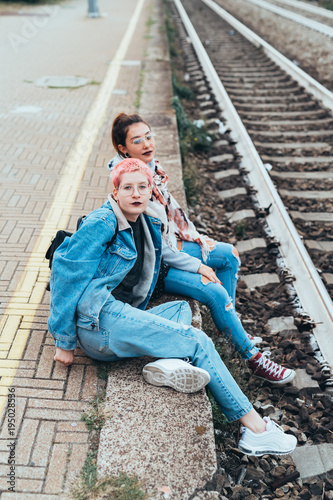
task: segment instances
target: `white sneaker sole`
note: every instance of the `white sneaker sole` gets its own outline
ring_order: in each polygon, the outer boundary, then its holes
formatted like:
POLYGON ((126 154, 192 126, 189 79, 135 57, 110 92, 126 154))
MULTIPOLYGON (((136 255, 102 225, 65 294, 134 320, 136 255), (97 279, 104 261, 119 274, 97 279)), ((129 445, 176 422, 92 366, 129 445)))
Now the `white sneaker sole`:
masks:
POLYGON ((292 449, 286 450, 274 450, 270 449, 260 450, 255 450, 247 448, 239 443, 238 445, 238 449, 243 453, 250 456, 254 456, 273 455, 279 456, 284 455, 288 455, 294 451, 295 447, 290 448, 292 449))
POLYGON ((210 381, 210 375, 205 371, 195 367, 183 367, 168 371, 160 367, 154 366, 149 366, 149 364, 143 368, 143 376, 147 383, 157 386, 168 386, 179 392, 188 393, 192 393, 197 392, 204 388, 210 381))

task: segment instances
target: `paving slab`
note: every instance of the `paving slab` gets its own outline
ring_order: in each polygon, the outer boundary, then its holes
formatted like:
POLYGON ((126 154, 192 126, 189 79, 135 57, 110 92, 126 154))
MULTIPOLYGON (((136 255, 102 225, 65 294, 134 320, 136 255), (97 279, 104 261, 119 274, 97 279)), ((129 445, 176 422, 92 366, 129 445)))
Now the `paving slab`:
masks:
POLYGON ((236 247, 239 253, 252 252, 259 251, 266 248, 266 242, 264 238, 253 238, 248 240, 244 240, 237 242, 236 247))
POLYGON ((209 158, 209 162, 214 163, 221 163, 225 161, 233 161, 234 159, 234 155, 229 153, 226 153, 224 154, 213 156, 209 158))
POLYGON ((320 392, 320 388, 318 383, 316 380, 312 379, 310 375, 306 373, 307 372, 303 369, 297 369, 295 370, 296 374, 295 377, 292 382, 292 385, 296 387, 300 390, 301 393, 306 393, 311 394, 320 392))
POLYGON ((106 396, 105 413, 108 419, 102 430, 98 456, 98 477, 123 472, 137 475, 143 483, 143 489, 154 499, 163 499, 165 487, 170 490, 170 499, 187 499, 199 488, 203 488, 217 470, 211 410, 203 390, 195 394, 183 394, 168 388, 157 387, 147 384, 142 377, 142 368, 151 359, 143 358, 117 365, 109 375, 106 396))
POLYGON ((239 188, 235 188, 221 191, 218 192, 219 197, 223 199, 231 198, 241 196, 245 196, 248 194, 247 193, 246 189, 242 187, 237 187, 239 188))
POLYGON ((305 240, 305 242, 307 246, 310 250, 313 250, 323 252, 332 252, 333 250, 333 242, 331 241, 323 241, 309 240, 305 240))
POLYGON ((319 157, 301 156, 294 156, 296 157, 290 156, 291 157, 283 156, 269 156, 263 155, 261 159, 265 162, 280 163, 286 164, 285 163, 291 164, 289 163, 304 164, 327 164, 331 165, 333 160, 332 156, 319 157))
POLYGON ((333 284, 333 274, 331 273, 323 273, 323 277, 325 280, 328 286, 332 286, 333 284))
POLYGON ((217 172, 214 173, 214 178, 217 180, 221 179, 226 178, 237 175, 240 175, 240 171, 236 169, 229 169, 225 170, 217 172))
MULTIPOLYGON (((300 180, 305 179, 329 180, 333 180, 333 171, 317 172, 277 172, 272 170, 270 174, 272 177, 283 178, 281 179, 287 178, 291 178, 300 180)), ((316 147, 317 143, 310 143, 309 147, 316 147)), ((322 143, 325 144, 327 147, 327 143, 322 143)))
POLYGON ((241 277, 241 280, 244 281, 249 289, 252 289, 256 287, 262 287, 269 284, 279 284, 280 282, 279 277, 274 273, 263 273, 261 274, 256 274, 246 275, 241 277))
POLYGON ((272 318, 268 320, 267 325, 269 326, 270 332, 272 335, 278 334, 282 336, 287 336, 298 332, 298 330, 295 324, 294 323, 294 318, 293 316, 290 316, 286 317, 272 318))
POLYGON ((291 455, 296 465, 296 469, 300 472, 300 479, 305 480, 314 477, 318 475, 325 474, 333 470, 333 444, 323 443, 324 444, 309 446, 297 447, 291 455))
MULTIPOLYGON (((279 192, 280 192, 281 196, 285 196, 297 198, 312 199, 318 200, 319 199, 333 199, 333 192, 331 191, 301 191, 281 189, 279 192)), ((333 157, 332 160, 333 162, 333 157)))
POLYGON ((301 219, 306 221, 321 222, 329 223, 333 223, 333 213, 310 212, 309 213, 293 211, 289 211, 292 218, 301 219))
POLYGON ((226 146, 230 145, 228 144, 230 143, 226 140, 221 139, 216 141, 213 143, 213 147, 216 148, 218 148, 226 146))
POLYGON ((254 210, 250 209, 245 209, 239 211, 230 213, 226 213, 226 217, 228 218, 231 223, 238 222, 245 219, 251 219, 255 218, 255 214, 254 210))

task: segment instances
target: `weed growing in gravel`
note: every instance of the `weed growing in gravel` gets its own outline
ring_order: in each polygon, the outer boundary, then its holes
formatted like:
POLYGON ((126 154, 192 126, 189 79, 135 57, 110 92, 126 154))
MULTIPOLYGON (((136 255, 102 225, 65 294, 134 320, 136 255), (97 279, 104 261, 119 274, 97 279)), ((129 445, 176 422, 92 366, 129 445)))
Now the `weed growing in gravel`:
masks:
POLYGON ((133 103, 134 108, 135 108, 137 112, 140 107, 142 94, 142 89, 144 78, 145 72, 144 63, 143 66, 140 71, 139 79, 138 88, 136 91, 136 98, 134 102, 133 103))
POLYGON ((105 394, 100 395, 95 396, 90 408, 87 412, 83 413, 80 420, 84 421, 89 432, 93 430, 100 431, 103 427, 105 422, 105 418, 103 410, 103 405, 105 394))
POLYGON ((318 2, 319 6, 330 10, 333 10, 333 1, 331 0, 319 0, 318 2))
POLYGON ((247 224, 246 221, 242 221, 238 223, 237 223, 235 227, 235 232, 238 237, 240 237, 244 238, 246 235, 247 224))
POLYGON ((172 73, 172 80, 173 90, 174 94, 178 96, 180 99, 183 98, 187 100, 193 100, 195 96, 191 88, 186 85, 181 84, 178 80, 178 79, 174 73, 172 73))
POLYGON ((121 500, 143 500, 147 497, 142 490, 138 479, 134 476, 129 476, 126 474, 122 473, 118 476, 109 476, 97 481, 97 452, 89 452, 78 482, 71 491, 71 498, 78 500, 100 500, 104 499, 121 500))
POLYGON ((170 56, 172 60, 172 58, 177 57, 178 53, 176 47, 175 41, 176 31, 175 27, 170 18, 170 14, 165 7, 165 20, 166 32, 168 39, 170 56))
POLYGON ((171 101, 172 106, 175 110, 177 119, 177 124, 180 142, 181 153, 183 162, 184 162, 188 153, 192 151, 200 152, 199 151, 208 153, 211 149, 214 136, 208 132, 205 126, 199 127, 190 120, 187 115, 180 99, 178 96, 174 96, 171 101))
POLYGON ((191 161, 189 158, 183 166, 183 179, 184 187, 186 195, 187 202, 191 207, 196 203, 197 195, 201 188, 203 183, 200 179, 195 161, 191 161))
POLYGON ((97 365, 97 376, 98 378, 106 381, 110 372, 113 367, 114 369, 114 363, 110 362, 99 362, 97 365))

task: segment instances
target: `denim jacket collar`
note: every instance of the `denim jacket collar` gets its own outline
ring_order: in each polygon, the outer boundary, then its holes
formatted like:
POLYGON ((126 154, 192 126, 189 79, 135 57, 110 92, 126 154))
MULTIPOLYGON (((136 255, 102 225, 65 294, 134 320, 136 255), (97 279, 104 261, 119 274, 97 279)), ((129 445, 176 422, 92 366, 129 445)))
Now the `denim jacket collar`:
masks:
MULTIPOLYGON (((119 206, 110 193, 108 196, 108 200, 115 215, 117 219, 119 232, 120 231, 130 228, 130 225, 127 220, 119 206)), ((149 207, 147 207, 147 209, 143 213, 147 215, 154 218, 159 219, 159 218, 156 212, 149 207)), ((142 217, 142 214, 139 216, 142 217)))

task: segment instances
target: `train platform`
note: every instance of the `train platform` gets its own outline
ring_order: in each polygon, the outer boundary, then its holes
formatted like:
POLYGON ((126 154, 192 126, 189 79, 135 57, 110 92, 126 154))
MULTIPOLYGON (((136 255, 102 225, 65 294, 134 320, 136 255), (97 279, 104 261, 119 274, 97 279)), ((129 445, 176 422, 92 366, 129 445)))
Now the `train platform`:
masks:
MULTIPOLYGON (((110 129, 113 118, 120 111, 132 112, 136 109, 150 122, 158 135, 159 157, 168 170, 176 197, 184 203, 175 116, 170 106, 171 90, 171 74, 167 43, 162 21, 160 0, 99 1, 100 18, 88 18, 86 1, 72 0, 48 5, 0 5, 1 42, 0 57, 5 70, 1 77, 1 240, 1 291, 0 384, 1 419, 0 454, 0 499, 38 499, 71 498, 71 489, 84 465, 90 449, 91 435, 81 417, 105 386, 105 370, 77 349, 74 365, 68 369, 53 361, 54 351, 53 339, 47 331, 50 295, 45 289, 49 276, 48 264, 43 257, 51 239, 59 228, 75 229, 77 218, 100 206, 108 192, 108 174, 106 165, 113 153, 110 138, 110 129)), ((210 404, 204 392, 194 395, 179 395, 170 389, 150 387, 141 379, 142 360, 122 366, 119 375, 112 369, 107 388, 106 424, 100 442, 99 475, 124 473, 137 475, 154 498, 185 498, 204 487, 216 469, 216 462, 210 404), (127 412, 127 426, 122 419, 122 412, 127 412), (160 428, 152 428, 152 422, 160 422, 160 428)), ((197 498, 217 498, 214 493, 205 492, 197 498)))

